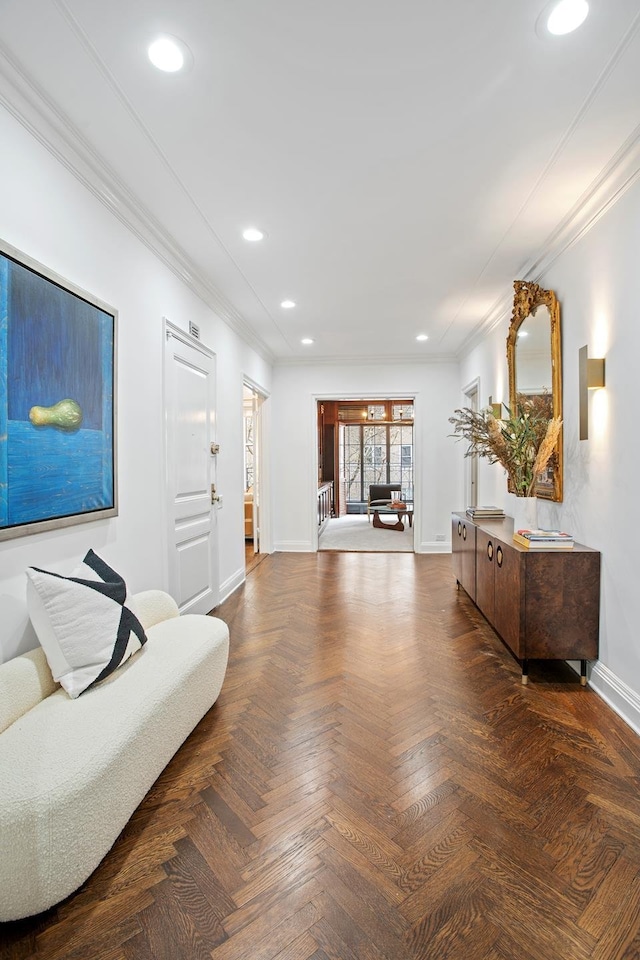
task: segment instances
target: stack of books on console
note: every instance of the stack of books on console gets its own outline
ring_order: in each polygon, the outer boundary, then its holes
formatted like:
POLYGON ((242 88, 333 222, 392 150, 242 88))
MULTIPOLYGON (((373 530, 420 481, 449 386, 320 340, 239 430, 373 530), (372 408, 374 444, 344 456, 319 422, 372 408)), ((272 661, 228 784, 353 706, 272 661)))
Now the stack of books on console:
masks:
POLYGON ((466 509, 466 515, 472 519, 481 519, 504 518, 505 514, 503 509, 495 506, 473 506, 466 509))
POLYGON ((572 536, 564 532, 554 530, 534 529, 536 530, 520 529, 514 532, 513 537, 514 541, 520 545, 528 549, 571 549, 574 545, 574 540, 572 536))

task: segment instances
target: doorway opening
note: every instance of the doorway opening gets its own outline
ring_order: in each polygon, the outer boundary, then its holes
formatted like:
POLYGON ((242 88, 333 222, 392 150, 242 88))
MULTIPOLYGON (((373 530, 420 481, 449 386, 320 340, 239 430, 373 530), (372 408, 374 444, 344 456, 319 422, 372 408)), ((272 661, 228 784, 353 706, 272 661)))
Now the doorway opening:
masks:
POLYGON ((244 520, 245 574, 254 568, 265 556, 260 549, 260 517, 261 485, 260 466, 262 458, 261 443, 261 420, 259 413, 265 398, 245 381, 243 385, 243 423, 244 453, 243 476, 244 520))
POLYGON ((318 508, 319 550, 334 549, 391 552, 413 550, 414 470, 414 404, 411 398, 387 399, 369 398, 360 400, 318 400, 317 405, 318 429, 318 508), (370 505, 370 489, 381 485, 393 488, 388 501, 375 514, 370 505), (387 526, 405 536, 401 538, 380 530, 387 526))
MULTIPOLYGON (((465 490, 465 505, 474 507, 477 506, 478 470, 478 456, 475 454, 465 458, 465 465, 466 465, 464 482, 465 490)), ((465 405, 475 412, 479 410, 479 392, 480 386, 479 379, 477 378, 464 388, 465 405)))

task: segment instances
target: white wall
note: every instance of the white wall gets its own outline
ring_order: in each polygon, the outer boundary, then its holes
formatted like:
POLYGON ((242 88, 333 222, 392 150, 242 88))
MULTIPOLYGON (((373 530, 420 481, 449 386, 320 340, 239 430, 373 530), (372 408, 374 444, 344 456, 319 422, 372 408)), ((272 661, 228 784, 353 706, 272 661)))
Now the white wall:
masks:
MULTIPOLYGON (((640 592, 638 588, 639 565, 634 510, 640 484, 640 440, 637 393, 640 328, 637 317, 640 300, 640 272, 637 265, 640 246, 640 183, 636 183, 580 240, 567 250, 538 282, 556 292, 561 308, 563 360, 564 468, 564 501, 558 505, 539 502, 539 521, 542 526, 558 526, 573 533, 578 540, 602 552, 600 659, 591 674, 591 684, 640 732, 640 592), (606 356, 606 389, 591 394, 589 440, 579 441, 578 376, 578 350, 586 343, 591 357, 606 356)), ((461 383, 480 375, 483 404, 491 393, 497 399, 508 399, 508 391, 498 389, 498 380, 506 384, 505 345, 509 319, 507 315, 498 328, 461 363, 461 383)), ((484 467, 479 500, 504 502, 505 485, 500 468, 484 467)))
POLYGON ((411 364, 306 364, 275 367, 273 378, 273 425, 272 464, 274 516, 274 546, 275 550, 308 551, 316 548, 317 443, 315 398, 415 397, 415 444, 417 549, 420 553, 450 549, 450 512, 462 505, 462 478, 457 467, 458 458, 455 444, 447 435, 450 429, 447 418, 460 401, 457 363, 419 363, 411 364))
POLYGON ((168 583, 164 537, 162 383, 163 315, 187 330, 190 318, 201 326, 201 338, 217 355, 218 396, 217 437, 222 449, 218 459, 218 487, 225 503, 219 514, 221 587, 223 594, 244 577, 242 482, 242 379, 246 375, 269 392, 271 369, 116 218, 16 120, 0 108, 0 231, 4 240, 119 310, 118 391, 119 517, 0 543, 0 662, 36 645, 25 608, 25 568, 31 564, 67 573, 91 546, 124 575, 132 592, 168 583))

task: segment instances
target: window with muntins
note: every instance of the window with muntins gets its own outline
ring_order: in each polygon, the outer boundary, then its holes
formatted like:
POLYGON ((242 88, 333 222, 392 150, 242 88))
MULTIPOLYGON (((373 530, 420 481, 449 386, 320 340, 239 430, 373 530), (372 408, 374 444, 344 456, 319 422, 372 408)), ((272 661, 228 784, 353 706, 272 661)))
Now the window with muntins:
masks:
POLYGON ((413 501, 413 425, 400 423, 368 424, 345 424, 342 455, 344 470, 347 504, 366 503, 370 484, 399 482, 402 486, 402 500, 413 501))

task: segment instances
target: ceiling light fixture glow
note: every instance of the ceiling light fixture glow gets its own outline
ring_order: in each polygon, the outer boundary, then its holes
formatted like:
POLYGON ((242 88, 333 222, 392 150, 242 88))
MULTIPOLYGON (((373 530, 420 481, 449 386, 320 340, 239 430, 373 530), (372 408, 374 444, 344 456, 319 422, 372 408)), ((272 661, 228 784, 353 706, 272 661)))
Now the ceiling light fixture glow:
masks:
POLYGON ((147 51, 149 59, 156 68, 164 72, 174 73, 179 71, 185 66, 185 58, 184 45, 175 38, 167 35, 164 35, 159 37, 150 44, 147 51))
POLYGON ((587 0, 561 0, 552 9, 547 19, 546 23, 549 33, 556 35, 562 35, 567 34, 575 30, 583 23, 587 16, 589 11, 589 5, 587 0))
POLYGON ((301 342, 304 345, 310 345, 314 343, 313 339, 307 337, 302 339, 301 342))
POLYGON ((249 227, 244 230, 243 231, 242 235, 245 240, 251 242, 258 242, 262 240, 265 236, 264 232, 255 227, 249 227))
POLYGON ((295 307, 296 303, 290 299, 286 299, 281 302, 280 306, 284 309, 291 309, 295 307))
POLYGON ((428 340, 428 335, 424 334, 420 334, 416 336, 416 340, 419 341, 424 341, 428 340))

